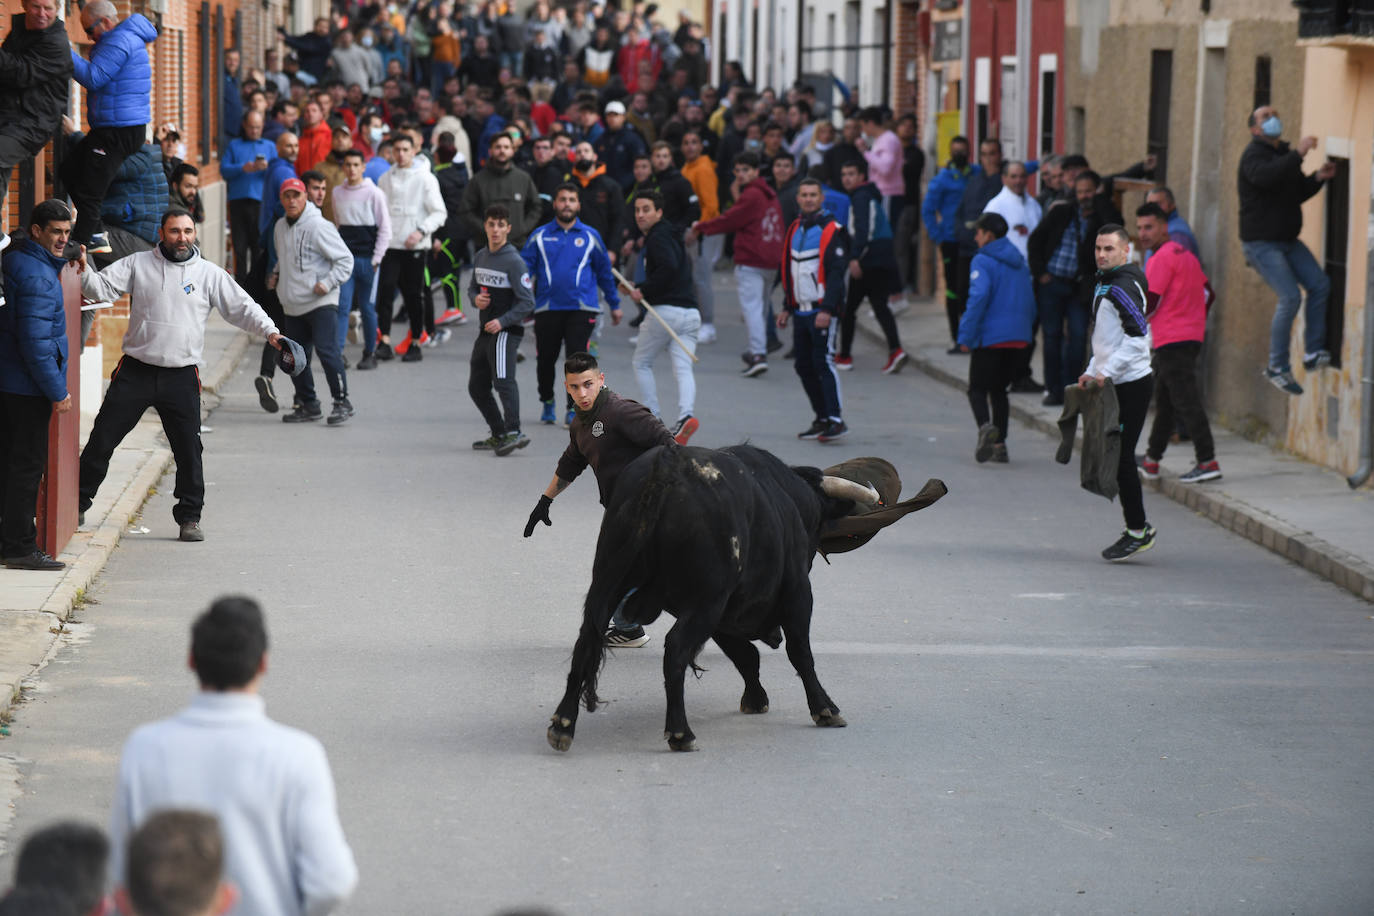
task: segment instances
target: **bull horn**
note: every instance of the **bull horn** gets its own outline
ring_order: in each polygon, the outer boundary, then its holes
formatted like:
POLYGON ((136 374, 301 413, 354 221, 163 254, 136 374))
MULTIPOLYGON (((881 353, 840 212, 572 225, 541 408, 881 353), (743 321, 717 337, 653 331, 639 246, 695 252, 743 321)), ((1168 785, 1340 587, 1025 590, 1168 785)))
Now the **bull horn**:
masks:
POLYGON ((860 484, 845 478, 827 475, 822 478, 821 488, 824 493, 832 498, 843 499, 849 499, 862 504, 871 506, 880 503, 880 495, 874 488, 860 484))

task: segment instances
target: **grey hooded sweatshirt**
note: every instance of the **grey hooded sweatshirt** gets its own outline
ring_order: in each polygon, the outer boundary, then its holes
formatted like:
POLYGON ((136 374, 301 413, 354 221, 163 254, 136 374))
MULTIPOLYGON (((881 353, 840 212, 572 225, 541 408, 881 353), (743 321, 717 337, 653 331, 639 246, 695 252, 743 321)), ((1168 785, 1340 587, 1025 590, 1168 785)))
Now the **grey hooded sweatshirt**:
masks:
POLYGON ((278 277, 276 291, 286 314, 297 318, 323 306, 337 306, 340 286, 349 279, 353 270, 353 255, 336 228, 313 203, 307 201, 305 209, 293 224, 288 218, 279 219, 274 228, 277 262, 274 272, 278 277), (317 282, 323 282, 327 290, 322 294, 317 294, 314 288, 317 282))

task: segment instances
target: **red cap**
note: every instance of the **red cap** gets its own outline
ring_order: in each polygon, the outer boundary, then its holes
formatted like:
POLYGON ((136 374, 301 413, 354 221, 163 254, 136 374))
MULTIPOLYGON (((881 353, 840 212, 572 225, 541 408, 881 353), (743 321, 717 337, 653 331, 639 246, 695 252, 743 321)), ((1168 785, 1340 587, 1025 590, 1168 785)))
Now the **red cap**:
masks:
POLYGON ((306 187, 301 179, 292 177, 283 182, 280 189, 279 196, 289 190, 295 190, 306 195, 306 187))

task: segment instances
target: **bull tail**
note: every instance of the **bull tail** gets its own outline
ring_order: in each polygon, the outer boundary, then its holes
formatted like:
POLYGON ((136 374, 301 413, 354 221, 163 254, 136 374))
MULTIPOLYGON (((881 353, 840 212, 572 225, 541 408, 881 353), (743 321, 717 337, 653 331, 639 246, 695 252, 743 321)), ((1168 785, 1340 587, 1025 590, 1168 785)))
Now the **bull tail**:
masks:
POLYGON ((592 582, 585 601, 583 621, 574 652, 573 667, 582 672, 582 701, 588 711, 594 711, 601 702, 596 692, 599 674, 605 660, 605 635, 617 606, 638 583, 632 580, 635 569, 654 569, 652 562, 654 528, 660 519, 668 474, 663 471, 664 464, 672 459, 672 449, 662 449, 654 459, 653 469, 634 496, 611 507, 604 518, 597 546, 592 582))

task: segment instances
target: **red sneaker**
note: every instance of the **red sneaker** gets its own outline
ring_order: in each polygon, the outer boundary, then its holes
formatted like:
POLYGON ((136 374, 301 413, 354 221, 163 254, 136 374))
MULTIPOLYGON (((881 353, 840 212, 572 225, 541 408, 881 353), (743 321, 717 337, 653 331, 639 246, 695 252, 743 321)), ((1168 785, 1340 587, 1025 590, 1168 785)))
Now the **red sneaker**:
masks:
POLYGON ((689 415, 679 420, 673 432, 674 438, 678 445, 685 446, 690 438, 699 427, 699 421, 694 417, 689 415))
POLYGON ((903 349, 899 348, 891 352, 886 362, 881 370, 883 374, 893 374, 899 372, 903 365, 908 358, 903 349))
POLYGON ((853 367, 853 362, 852 357, 844 356, 837 356, 835 359, 835 369, 842 371, 852 371, 853 367))

